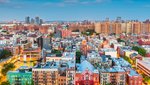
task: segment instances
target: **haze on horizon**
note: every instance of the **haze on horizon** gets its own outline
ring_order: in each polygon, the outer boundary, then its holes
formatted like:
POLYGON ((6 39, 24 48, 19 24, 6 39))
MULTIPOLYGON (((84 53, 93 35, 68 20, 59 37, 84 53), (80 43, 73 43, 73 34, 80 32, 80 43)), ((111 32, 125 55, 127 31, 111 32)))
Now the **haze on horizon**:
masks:
POLYGON ((68 21, 75 20, 102 20, 108 17, 112 20, 119 16, 123 18, 121 19, 128 20, 133 20, 131 19, 137 20, 135 19, 142 20, 149 19, 150 17, 150 0, 107 0, 0 0, 0 21, 4 21, 17 20, 25 20, 23 19, 27 16, 29 16, 33 18, 36 16, 38 16, 44 20, 64 20, 68 21))

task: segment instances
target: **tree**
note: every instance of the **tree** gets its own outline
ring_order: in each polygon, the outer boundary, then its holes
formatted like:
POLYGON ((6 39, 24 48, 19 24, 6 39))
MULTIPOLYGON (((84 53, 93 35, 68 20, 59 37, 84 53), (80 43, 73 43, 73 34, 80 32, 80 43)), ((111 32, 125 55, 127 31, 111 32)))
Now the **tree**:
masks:
POLYGON ((129 57, 125 56, 123 58, 131 64, 133 64, 133 62, 129 57))
POLYGON ((150 77, 146 76, 148 75, 142 74, 144 80, 145 81, 143 82, 150 83, 150 77))
POLYGON ((62 54, 60 50, 54 50, 56 49, 52 50, 52 53, 56 54, 56 56, 62 56, 62 54))
POLYGON ((54 33, 52 33, 48 35, 50 36, 48 37, 54 37, 54 33))
POLYGON ((5 30, 0 31, 6 33, 8 31, 5 30))
POLYGON ((7 72, 15 68, 14 64, 12 63, 7 63, 9 64, 4 64, 2 69, 1 72, 1 73, 5 76, 7 72))
POLYGON ((125 41, 119 38, 116 40, 119 42, 125 42, 125 41))
POLYGON ((10 56, 12 56, 12 53, 10 51, 6 50, 2 50, 0 53, 0 57, 1 55, 0 59, 5 59, 9 57, 10 56))
POLYGON ((82 54, 80 51, 76 51, 76 63, 80 63, 80 59, 82 54))
POLYGON ((133 46, 132 49, 133 50, 137 51, 140 55, 145 56, 146 56, 146 50, 143 48, 137 46, 133 46))
POLYGON ((146 50, 144 48, 140 48, 138 51, 140 55, 145 56, 146 54, 146 50))
POLYGON ((132 50, 138 51, 139 49, 139 47, 135 46, 134 47, 133 45, 132 50))
POLYGON ((31 85, 35 85, 34 84, 33 78, 31 84, 31 85))
POLYGON ((2 81, 1 85, 9 85, 11 84, 7 81, 3 82, 2 81))
POLYGON ((0 76, 0 82, 2 80, 2 76, 0 76))
POLYGON ((94 33, 96 32, 92 29, 88 29, 84 32, 82 32, 83 35, 87 35, 88 36, 93 34, 94 33))
POLYGON ((108 84, 104 84, 107 85, 114 85, 110 83, 106 83, 108 84))

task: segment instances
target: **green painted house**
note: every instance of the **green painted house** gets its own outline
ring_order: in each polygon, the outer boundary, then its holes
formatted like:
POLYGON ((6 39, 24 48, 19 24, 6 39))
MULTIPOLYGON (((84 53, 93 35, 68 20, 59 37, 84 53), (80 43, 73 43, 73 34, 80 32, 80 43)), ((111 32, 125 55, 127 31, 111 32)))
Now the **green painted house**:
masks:
POLYGON ((28 67, 23 66, 16 71, 9 71, 7 74, 7 78, 10 84, 13 85, 32 85, 33 81, 32 83, 32 71, 27 68, 28 67))

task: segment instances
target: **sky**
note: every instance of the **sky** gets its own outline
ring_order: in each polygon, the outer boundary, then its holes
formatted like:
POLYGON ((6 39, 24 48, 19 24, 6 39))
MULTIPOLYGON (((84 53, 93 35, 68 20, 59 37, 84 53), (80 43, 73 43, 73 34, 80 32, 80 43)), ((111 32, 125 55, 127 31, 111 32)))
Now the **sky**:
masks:
POLYGON ((118 17, 122 17, 122 19, 127 20, 143 20, 150 19, 150 0, 0 0, 0 21, 23 20, 25 20, 25 17, 28 16, 35 18, 34 17, 38 16, 44 20, 46 21, 49 20, 49 21, 58 20, 72 21, 77 20, 103 20, 106 18, 110 18, 110 20, 115 20, 117 16, 118 17))

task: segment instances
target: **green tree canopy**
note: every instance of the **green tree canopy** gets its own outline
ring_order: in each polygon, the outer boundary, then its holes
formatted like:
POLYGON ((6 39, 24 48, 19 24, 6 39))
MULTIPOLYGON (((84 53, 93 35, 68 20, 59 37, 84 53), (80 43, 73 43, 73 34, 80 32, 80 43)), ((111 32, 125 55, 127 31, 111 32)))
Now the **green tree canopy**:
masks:
POLYGON ((15 68, 14 64, 12 63, 7 63, 9 64, 4 64, 2 69, 1 72, 4 76, 8 73, 7 72, 15 68))
POLYGON ((82 54, 80 51, 76 51, 76 63, 80 63, 80 59, 82 54))
POLYGON ((58 50, 54 49, 53 51, 52 49, 52 53, 56 54, 56 56, 60 56, 58 57, 62 56, 62 54, 60 50, 58 50))
POLYGON ((133 46, 132 49, 133 50, 137 51, 140 55, 145 56, 146 56, 146 50, 143 48, 137 46, 133 46))
POLYGON ((0 59, 5 59, 9 57, 10 56, 12 56, 12 53, 10 51, 6 50, 2 50, 0 53, 0 59))
POLYGON ((11 84, 7 81, 3 82, 2 81, 1 85, 9 85, 11 84))
POLYGON ((88 29, 84 32, 81 33, 84 35, 88 35, 86 36, 91 35, 96 32, 92 29, 88 29))
POLYGON ((129 57, 125 56, 123 58, 131 64, 133 64, 133 62, 129 57))
POLYGON ((120 42, 126 42, 120 38, 117 38, 117 41, 120 42))

